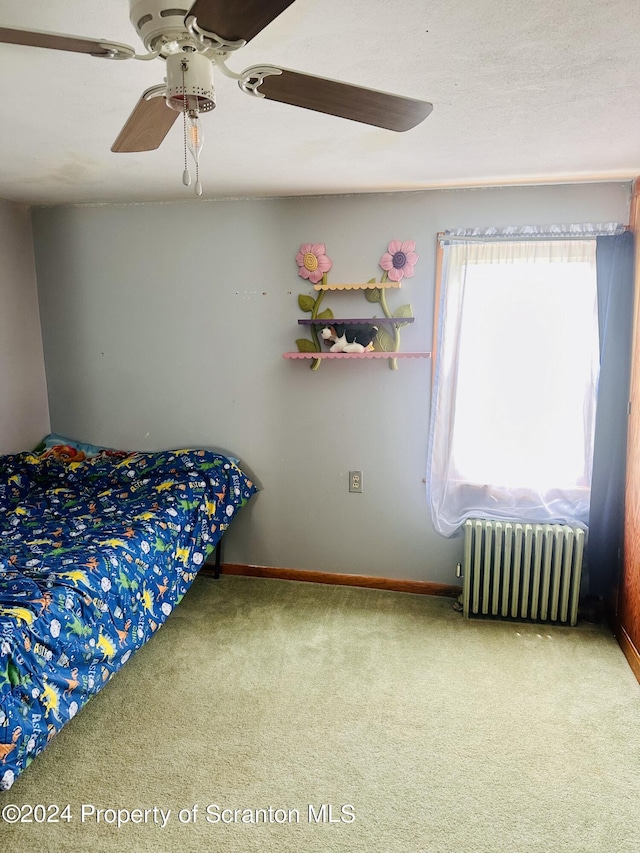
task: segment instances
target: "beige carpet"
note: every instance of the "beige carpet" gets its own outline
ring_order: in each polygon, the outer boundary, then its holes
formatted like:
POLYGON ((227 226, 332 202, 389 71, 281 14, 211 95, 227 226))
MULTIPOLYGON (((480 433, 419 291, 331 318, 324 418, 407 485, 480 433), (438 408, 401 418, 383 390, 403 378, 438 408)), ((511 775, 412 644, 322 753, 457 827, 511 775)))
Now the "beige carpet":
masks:
POLYGON ((69 805, 70 822, 0 825, 0 850, 23 853, 106 851, 264 853, 627 853, 637 853, 640 836, 640 689, 613 638, 603 629, 585 625, 574 629, 463 620, 449 600, 370 590, 225 576, 219 581, 200 578, 161 631, 60 734, 0 800, 0 808, 10 804, 69 805), (256 820, 260 823, 222 823, 222 818, 256 820), (119 816, 143 822, 114 825, 119 816))

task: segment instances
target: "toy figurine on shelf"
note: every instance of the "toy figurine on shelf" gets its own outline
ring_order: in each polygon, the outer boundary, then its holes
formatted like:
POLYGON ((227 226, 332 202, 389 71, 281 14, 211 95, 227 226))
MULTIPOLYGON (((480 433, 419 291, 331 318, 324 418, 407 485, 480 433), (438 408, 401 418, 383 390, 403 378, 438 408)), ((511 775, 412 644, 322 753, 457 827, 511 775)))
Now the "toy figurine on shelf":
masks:
POLYGON ((375 348, 373 342, 378 331, 378 326, 334 324, 325 326, 321 330, 320 335, 327 345, 331 344, 329 352, 361 353, 375 348))

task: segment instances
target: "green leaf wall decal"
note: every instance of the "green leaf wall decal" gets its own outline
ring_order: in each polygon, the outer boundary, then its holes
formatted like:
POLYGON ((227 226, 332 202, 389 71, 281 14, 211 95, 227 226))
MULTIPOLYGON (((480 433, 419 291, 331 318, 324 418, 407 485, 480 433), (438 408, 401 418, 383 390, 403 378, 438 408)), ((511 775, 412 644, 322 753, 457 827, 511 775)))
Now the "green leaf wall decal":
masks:
POLYGON ((406 303, 405 305, 399 306, 393 313, 393 318, 408 317, 413 317, 411 305, 406 303))
MULTIPOLYGON (((412 309, 410 304, 406 304, 398 307, 393 313, 393 318, 412 318, 413 316, 412 309)), ((401 324, 397 324, 396 328, 401 328, 407 325, 405 322, 401 324)))
POLYGON ((335 318, 333 312, 329 307, 322 312, 317 315, 317 319, 328 320, 335 318))
POLYGON ((296 343, 299 352, 318 352, 317 348, 313 341, 306 339, 297 339, 296 343))
POLYGON ((396 351, 396 348, 394 338, 383 329, 381 329, 376 336, 376 341, 381 351, 388 352, 396 351))

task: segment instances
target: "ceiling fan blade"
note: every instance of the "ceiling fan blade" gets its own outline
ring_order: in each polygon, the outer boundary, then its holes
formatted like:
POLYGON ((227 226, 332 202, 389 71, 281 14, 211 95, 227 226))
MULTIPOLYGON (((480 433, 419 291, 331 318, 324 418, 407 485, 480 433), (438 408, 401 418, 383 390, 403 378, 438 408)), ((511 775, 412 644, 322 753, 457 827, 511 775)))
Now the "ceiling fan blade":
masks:
POLYGON ((399 132, 409 130, 425 119, 432 111, 433 105, 429 102, 357 86, 285 69, 279 74, 265 73, 265 66, 255 66, 244 71, 240 84, 242 89, 246 80, 264 75, 264 79, 254 87, 248 87, 248 92, 253 88, 265 98, 399 132))
POLYGON ((131 47, 102 40, 92 39, 70 35, 33 30, 22 30, 0 27, 0 43, 4 43, 60 50, 113 58, 116 53, 118 58, 132 57, 136 51, 131 47))
POLYGON ((230 42, 241 40, 248 42, 277 17, 282 12, 292 4, 295 0, 195 0, 187 16, 196 18, 198 26, 203 30, 213 33, 230 42))
POLYGON ((138 102, 111 148, 112 153, 129 153, 153 150, 158 148, 180 113, 167 106, 165 98, 161 96, 147 97, 150 93, 158 90, 156 86, 145 91, 138 102))

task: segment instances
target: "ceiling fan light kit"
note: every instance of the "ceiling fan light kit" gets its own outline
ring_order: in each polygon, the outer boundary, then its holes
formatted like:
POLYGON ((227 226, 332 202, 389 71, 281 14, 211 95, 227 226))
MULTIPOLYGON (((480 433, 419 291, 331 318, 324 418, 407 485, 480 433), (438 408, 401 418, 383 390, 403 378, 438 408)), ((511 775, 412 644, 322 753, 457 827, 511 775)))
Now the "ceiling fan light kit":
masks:
POLYGON ((196 167, 195 192, 201 196, 202 188, 199 178, 199 159, 203 138, 199 115, 215 109, 214 68, 237 82, 246 94, 400 132, 413 128, 432 112, 431 103, 268 65, 255 65, 238 74, 226 67, 226 57, 244 46, 292 4, 295 0, 197 0, 186 10, 181 0, 153 0, 129 0, 131 22, 149 53, 138 55, 133 47, 105 40, 29 30, 22 30, 0 27, 0 43, 84 53, 98 58, 151 60, 157 58, 166 62, 165 83, 147 89, 140 98, 111 148, 116 153, 142 152, 157 149, 173 125, 178 114, 182 114, 185 163, 183 182, 188 186, 191 182, 187 164, 187 150, 192 154, 196 167))
POLYGON ((215 108, 215 95, 213 81, 213 66, 211 62, 204 54, 198 53, 180 53, 169 55, 166 61, 167 78, 166 97, 167 106, 179 112, 194 110, 198 112, 208 112, 215 108))

